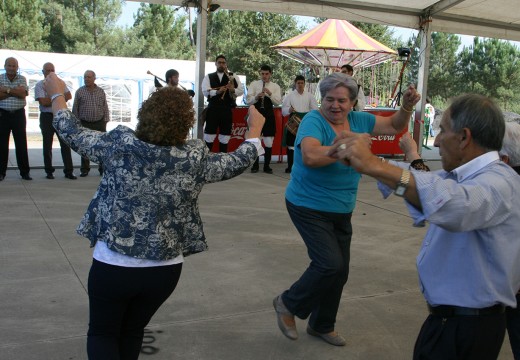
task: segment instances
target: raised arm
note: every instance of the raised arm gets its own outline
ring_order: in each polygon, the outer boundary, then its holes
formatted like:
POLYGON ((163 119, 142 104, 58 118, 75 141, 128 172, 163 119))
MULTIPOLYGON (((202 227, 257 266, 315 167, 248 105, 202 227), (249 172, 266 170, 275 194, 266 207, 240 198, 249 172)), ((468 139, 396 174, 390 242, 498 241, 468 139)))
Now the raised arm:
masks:
POLYGON ((406 128, 413 112, 414 105, 421 99, 420 95, 416 90, 414 86, 410 85, 403 95, 403 102, 399 110, 391 116, 376 116, 376 121, 372 135, 392 135, 397 134, 406 128))
MULTIPOLYGON (((208 183, 230 179, 240 174, 246 169, 253 164, 257 157, 263 153, 263 149, 259 138, 265 119, 254 106, 250 106, 248 120, 248 130, 245 135, 246 140, 234 151, 230 153, 208 153, 207 155, 203 172, 204 181, 208 183)), ((209 152, 205 146, 204 151, 209 152)))
POLYGON ((52 108, 54 116, 53 125, 60 136, 72 149, 81 155, 87 157, 91 160, 97 162, 102 155, 107 142, 103 140, 110 138, 110 133, 103 133, 93 130, 87 129, 81 126, 80 120, 67 108, 66 99, 64 91, 67 91, 65 84, 62 80, 57 77, 55 73, 51 73, 46 77, 44 85, 45 91, 49 94, 52 104, 52 108))

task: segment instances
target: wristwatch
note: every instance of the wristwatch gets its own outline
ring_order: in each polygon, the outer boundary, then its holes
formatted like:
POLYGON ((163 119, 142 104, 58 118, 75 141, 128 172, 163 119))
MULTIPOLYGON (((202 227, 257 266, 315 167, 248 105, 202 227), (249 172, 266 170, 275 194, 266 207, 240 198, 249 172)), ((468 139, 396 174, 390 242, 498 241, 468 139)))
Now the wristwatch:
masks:
POLYGON ((406 190, 409 184, 410 176, 410 171, 404 169, 401 176, 400 180, 394 192, 397 196, 403 197, 406 190))
POLYGON ((12 89, 8 88, 7 89, 6 93, 9 94, 10 94, 11 90, 12 89))

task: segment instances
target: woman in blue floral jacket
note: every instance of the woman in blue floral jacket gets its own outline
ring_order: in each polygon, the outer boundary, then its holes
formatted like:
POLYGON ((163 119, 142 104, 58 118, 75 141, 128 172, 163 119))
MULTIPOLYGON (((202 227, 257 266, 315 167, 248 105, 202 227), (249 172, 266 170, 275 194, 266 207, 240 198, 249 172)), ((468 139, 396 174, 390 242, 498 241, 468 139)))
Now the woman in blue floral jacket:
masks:
POLYGON ((198 197, 204 184, 229 179, 238 175, 248 168, 263 151, 258 139, 265 119, 252 107, 250 111, 249 132, 244 143, 233 153, 210 153, 202 140, 186 140, 195 119, 192 100, 186 92, 168 86, 154 93, 143 103, 138 115, 138 124, 135 132, 122 125, 106 134, 81 127, 80 121, 68 110, 63 95, 66 85, 53 73, 46 78, 45 87, 52 100, 55 127, 58 133, 73 150, 95 162, 104 163, 104 173, 98 189, 77 229, 79 234, 89 239, 94 251, 88 282, 90 316, 87 345, 88 359, 138 359, 145 327, 153 315, 174 290, 180 276, 183 257, 206 250, 207 246, 198 207, 198 197))

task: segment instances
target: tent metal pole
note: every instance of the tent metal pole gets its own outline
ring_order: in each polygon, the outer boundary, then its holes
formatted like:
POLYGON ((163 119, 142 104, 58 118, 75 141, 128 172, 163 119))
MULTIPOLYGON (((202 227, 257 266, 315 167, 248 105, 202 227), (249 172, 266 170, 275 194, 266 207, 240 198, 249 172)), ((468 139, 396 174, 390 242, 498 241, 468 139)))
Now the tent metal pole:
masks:
POLYGON ((416 106, 414 116, 413 137, 417 144, 419 154, 421 154, 422 150, 424 126, 425 107, 428 84, 428 77, 430 57, 431 47, 431 30, 430 28, 431 18, 420 18, 420 30, 418 36, 420 39, 419 66, 418 75, 417 91, 421 94, 421 101, 416 106))
POLYGON ((196 136, 199 140, 203 138, 203 124, 200 117, 204 108, 204 96, 202 92, 201 85, 205 75, 205 70, 207 35, 207 11, 202 10, 197 17, 197 35, 196 66, 196 72, 195 83, 198 88, 196 92, 194 101, 196 113, 196 120, 195 127, 197 132, 196 136))

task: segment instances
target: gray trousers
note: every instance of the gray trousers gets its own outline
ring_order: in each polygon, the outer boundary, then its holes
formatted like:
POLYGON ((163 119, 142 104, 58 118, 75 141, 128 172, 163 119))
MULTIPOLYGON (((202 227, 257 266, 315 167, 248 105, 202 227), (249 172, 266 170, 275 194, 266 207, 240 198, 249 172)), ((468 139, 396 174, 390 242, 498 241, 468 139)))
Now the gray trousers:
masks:
MULTIPOLYGON (((102 120, 95 122, 90 122, 81 120, 81 123, 83 127, 93 130, 96 130, 102 132, 106 132, 106 123, 103 118, 102 120)), ((90 170, 90 162, 88 158, 82 157, 81 160, 81 170, 80 168, 81 173, 88 173, 90 170)), ((98 169, 102 174, 102 165, 100 162, 98 165, 98 169)))

